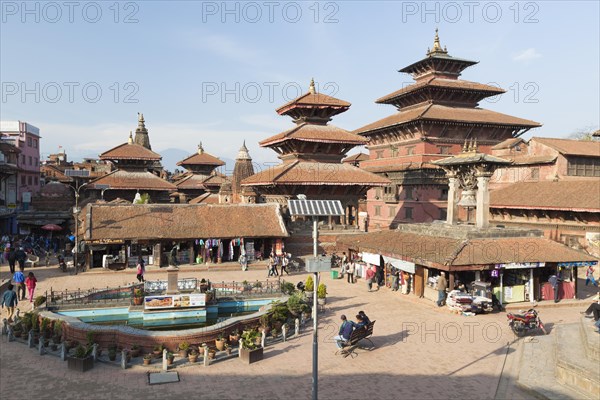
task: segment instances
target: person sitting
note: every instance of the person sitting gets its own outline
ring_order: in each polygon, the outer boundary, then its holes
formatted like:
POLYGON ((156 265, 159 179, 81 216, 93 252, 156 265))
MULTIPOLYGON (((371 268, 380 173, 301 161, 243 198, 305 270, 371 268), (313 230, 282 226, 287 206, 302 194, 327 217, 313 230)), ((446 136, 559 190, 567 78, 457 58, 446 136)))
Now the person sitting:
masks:
POLYGON ((335 336, 334 339, 338 348, 341 349, 345 343, 347 343, 351 336, 355 326, 355 323, 347 320, 346 316, 342 314, 341 317, 342 323, 339 329, 338 336, 335 336))
POLYGON ((355 329, 358 329, 365 328, 367 324, 361 314, 357 314, 355 318, 356 318, 355 327, 355 329))
POLYGON ((303 281, 300 281, 296 286, 296 287, 299 291, 304 292, 305 290, 305 285, 303 281))
POLYGON ((599 321, 600 319, 600 306, 597 302, 593 302, 586 310, 581 312, 581 314, 583 314, 587 317, 591 318, 593 317, 595 321, 599 321))
POLYGON ((362 310, 357 313, 361 316, 364 323, 366 325, 370 324, 371 322, 367 315, 362 310))

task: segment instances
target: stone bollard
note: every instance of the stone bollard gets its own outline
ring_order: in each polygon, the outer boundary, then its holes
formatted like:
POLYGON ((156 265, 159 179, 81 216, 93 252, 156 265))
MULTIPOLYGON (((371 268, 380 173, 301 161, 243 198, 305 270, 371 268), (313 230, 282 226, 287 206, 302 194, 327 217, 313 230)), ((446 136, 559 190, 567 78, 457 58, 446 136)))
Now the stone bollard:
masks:
POLYGON ((44 355, 45 353, 45 351, 43 343, 43 339, 41 337, 38 343, 38 349, 39 355, 44 355))
POLYGON ((203 364, 205 367, 210 365, 210 362, 208 354, 208 346, 204 345, 203 348, 204 348, 203 357, 203 364))
POLYGON ((8 333, 8 322, 6 318, 4 318, 3 321, 2 331, 1 334, 3 335, 7 335, 8 333))
POLYGON ((15 341, 15 338, 13 332, 12 326, 8 326, 7 330, 8 328, 7 338, 9 342, 15 341))
POLYGON ((94 343, 92 349, 92 355, 94 362, 96 362, 98 357, 97 354, 98 344, 96 343, 94 343))
POLYGON ((121 368, 123 369, 127 369, 127 350, 123 349, 121 353, 121 368))
POLYGON ((262 332, 261 343, 261 347, 265 348, 266 334, 264 330, 262 332))
POLYGON ((162 369, 165 373, 168 369, 167 354, 167 350, 165 349, 163 349, 162 365, 162 369))
POLYGON ((300 324, 303 328, 304 327, 306 320, 304 316, 304 314, 302 314, 300 318, 300 324))
POLYGON ((67 354, 65 342, 62 342, 61 345, 60 353, 60 357, 62 361, 66 361, 67 359, 67 354))
POLYGON ((20 315, 20 309, 17 309, 13 320, 14 324, 16 324, 21 320, 20 315))
POLYGON ((287 336, 287 325, 284 324, 282 327, 282 332, 283 342, 286 342, 287 336))
POLYGON ((242 356, 242 339, 240 339, 238 343, 238 357, 241 358, 242 356))
POLYGON ((28 336, 28 346, 29 348, 33 348, 34 346, 33 336, 33 332, 34 331, 30 330, 28 336))
POLYGON ((297 317, 295 320, 295 336, 299 336, 300 330, 300 321, 297 317))

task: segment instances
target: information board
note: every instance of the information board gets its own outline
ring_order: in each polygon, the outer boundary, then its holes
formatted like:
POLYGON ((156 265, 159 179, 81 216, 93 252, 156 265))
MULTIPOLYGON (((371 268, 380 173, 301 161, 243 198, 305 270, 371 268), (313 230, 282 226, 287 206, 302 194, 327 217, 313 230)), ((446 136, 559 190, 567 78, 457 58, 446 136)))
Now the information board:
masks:
POLYGON ((145 296, 145 309, 155 309, 178 308, 201 307, 206 306, 206 294, 195 293, 193 294, 169 295, 153 296, 145 296))

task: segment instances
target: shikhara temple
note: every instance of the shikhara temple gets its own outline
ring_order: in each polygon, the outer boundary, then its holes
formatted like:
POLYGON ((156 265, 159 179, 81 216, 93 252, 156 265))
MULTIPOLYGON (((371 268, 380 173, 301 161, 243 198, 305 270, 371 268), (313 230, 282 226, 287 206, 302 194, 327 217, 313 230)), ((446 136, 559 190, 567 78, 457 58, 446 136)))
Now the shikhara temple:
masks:
POLYGON ((463 71, 477 62, 449 56, 446 47, 442 48, 436 29, 433 47, 427 50, 426 57, 398 71, 412 75, 415 83, 380 98, 375 103, 395 106, 398 111, 392 115, 359 128, 353 132, 369 140, 367 146, 371 158, 360 162, 361 168, 389 178, 392 184, 368 191, 367 206, 370 229, 395 228, 399 223, 426 222, 446 219, 447 181, 442 170, 438 166, 432 165, 432 161, 459 153, 466 139, 476 139, 481 152, 490 153, 493 146, 509 138, 519 137, 529 130, 541 125, 536 122, 480 108, 479 103, 484 99, 504 93, 503 89, 488 85, 459 79, 463 71))

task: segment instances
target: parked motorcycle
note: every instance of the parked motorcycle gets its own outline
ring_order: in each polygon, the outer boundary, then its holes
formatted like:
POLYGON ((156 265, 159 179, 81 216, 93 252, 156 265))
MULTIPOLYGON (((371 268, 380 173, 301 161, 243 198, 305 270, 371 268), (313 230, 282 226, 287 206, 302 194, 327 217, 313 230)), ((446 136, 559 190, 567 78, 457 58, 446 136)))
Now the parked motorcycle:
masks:
POLYGON ((59 268, 62 272, 67 272, 67 266, 64 258, 62 255, 58 255, 57 257, 59 268))
POLYGON ((527 312, 518 314, 510 313, 506 314, 509 321, 509 327, 511 328, 515 335, 521 337, 526 333, 532 330, 539 329, 546 335, 547 333, 541 320, 538 315, 537 311, 533 309, 529 309, 527 312))

